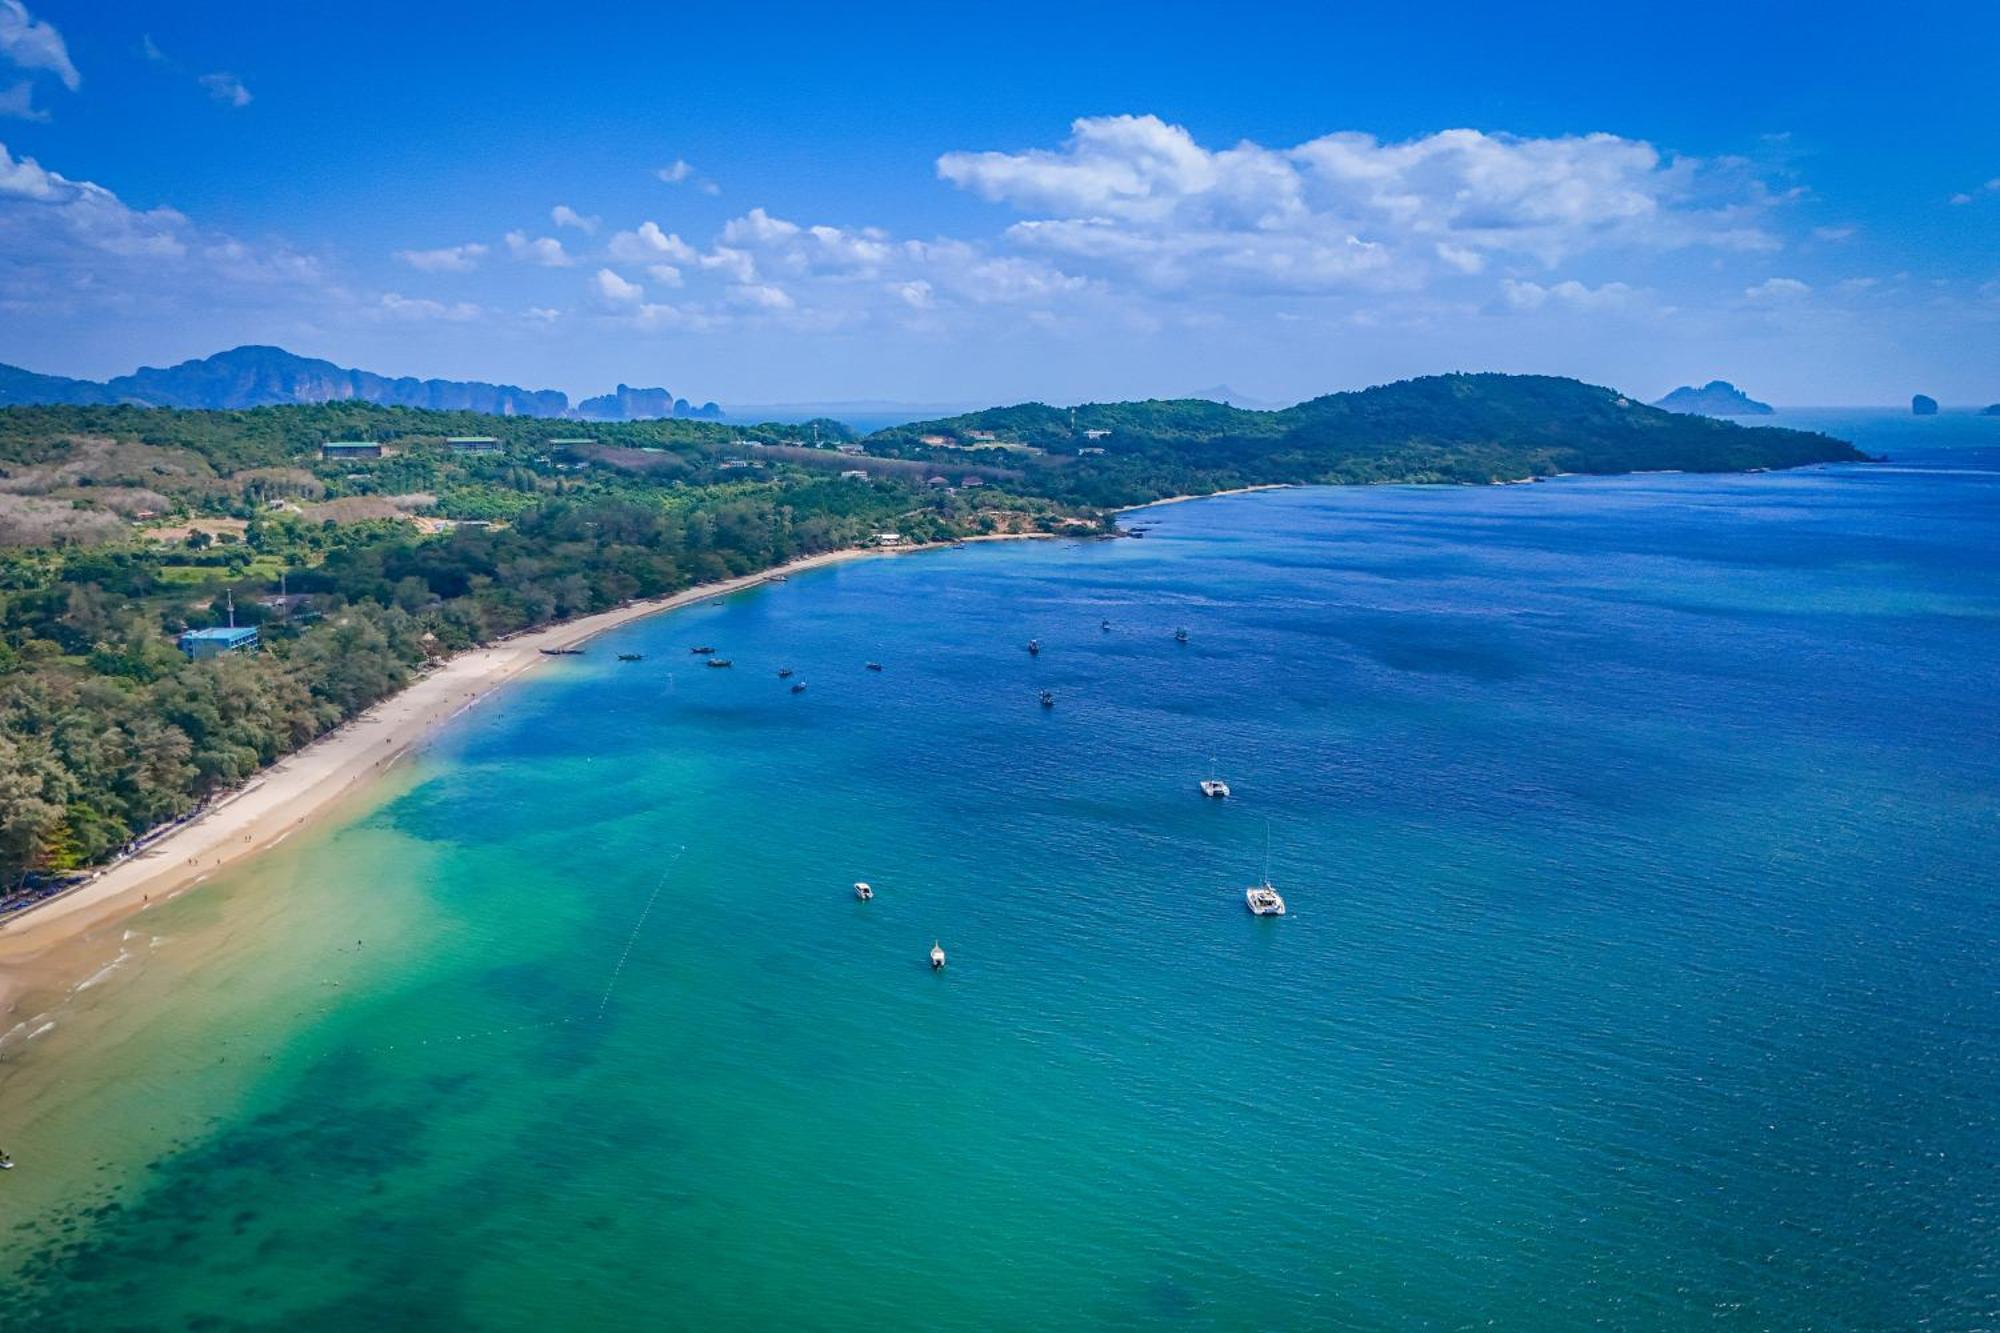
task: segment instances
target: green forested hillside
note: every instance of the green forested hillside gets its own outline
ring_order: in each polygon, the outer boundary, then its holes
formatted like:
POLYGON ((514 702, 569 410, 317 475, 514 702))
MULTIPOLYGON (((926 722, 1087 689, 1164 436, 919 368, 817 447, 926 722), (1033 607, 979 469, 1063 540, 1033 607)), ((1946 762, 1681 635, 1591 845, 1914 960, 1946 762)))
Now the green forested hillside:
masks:
POLYGON ((1267 483, 1490 482, 1567 472, 1608 473, 1650 470, 1729 471, 1862 459, 1852 446, 1824 435, 1776 428, 1752 428, 1657 410, 1604 388, 1557 377, 1469 374, 1429 377, 1311 400, 1280 411, 1251 411, 1195 399, 1081 405, 1069 410, 1032 403, 897 427, 869 437, 869 448, 904 456, 963 462, 970 454, 1019 468, 1024 455, 997 447, 1014 443, 1042 452, 1029 474, 1051 495, 1087 503, 1128 504, 1144 499, 1267 483), (947 439, 947 446, 923 443, 927 437, 947 439))

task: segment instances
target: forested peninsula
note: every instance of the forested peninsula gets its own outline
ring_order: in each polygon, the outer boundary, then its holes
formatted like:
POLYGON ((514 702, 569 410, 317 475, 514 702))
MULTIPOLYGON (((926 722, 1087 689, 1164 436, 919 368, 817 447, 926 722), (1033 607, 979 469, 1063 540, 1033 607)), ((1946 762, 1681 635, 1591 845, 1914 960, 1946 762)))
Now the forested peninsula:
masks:
POLYGON ((1200 400, 1005 407, 856 437, 837 421, 747 426, 686 418, 610 423, 333 403, 218 412, 92 405, 0 408, 0 910, 31 900, 402 688, 431 662, 515 632, 850 546, 1005 533, 1111 533, 1116 507, 1263 483, 1493 483, 1561 473, 1778 468, 1862 459, 1851 446, 1823 435, 1737 425, 1660 411, 1601 388, 1549 377, 1453 374, 1320 398, 1277 412, 1252 412, 1200 400), (185 631, 231 624, 258 629, 257 650, 191 658, 178 644, 185 631))

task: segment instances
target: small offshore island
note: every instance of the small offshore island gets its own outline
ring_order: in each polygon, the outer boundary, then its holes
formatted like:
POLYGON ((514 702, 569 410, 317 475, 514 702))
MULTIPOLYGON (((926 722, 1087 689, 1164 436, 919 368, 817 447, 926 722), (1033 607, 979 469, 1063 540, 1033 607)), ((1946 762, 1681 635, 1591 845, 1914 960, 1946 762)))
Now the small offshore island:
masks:
POLYGON ((1732 384, 1722 380, 1713 380, 1700 388, 1681 386, 1656 402, 1655 406, 1671 411, 1712 416, 1773 415, 1775 409, 1769 404, 1755 400, 1732 384))
POLYGON ((0 788, 9 792, 9 817, 0 833, 0 910, 18 912, 392 695, 446 658, 513 635, 854 547, 919 545, 977 536, 1116 533, 1114 510, 1166 498, 1285 484, 1502 483, 1566 473, 1762 470, 1865 459, 1852 445, 1819 433, 1740 426, 1651 408, 1608 389, 1554 377, 1455 373, 1325 396, 1278 411, 1251 411, 1202 400, 1006 407, 886 429, 859 440, 838 421, 742 426, 695 418, 605 423, 342 402, 215 412, 102 404, 0 408, 0 562, 0 788))

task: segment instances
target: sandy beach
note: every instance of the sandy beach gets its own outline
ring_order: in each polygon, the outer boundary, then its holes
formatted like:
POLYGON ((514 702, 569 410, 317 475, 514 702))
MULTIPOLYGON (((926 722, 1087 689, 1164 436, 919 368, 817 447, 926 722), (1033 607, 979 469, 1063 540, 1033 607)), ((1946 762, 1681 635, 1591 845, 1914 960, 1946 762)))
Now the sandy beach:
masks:
POLYGON ((0 922, 0 1016, 30 984, 50 980, 43 972, 75 965, 63 946, 146 907, 189 890, 231 866, 280 843, 343 800, 385 775, 397 760, 446 722, 502 686, 551 659, 541 650, 574 647, 615 627, 796 573, 870 555, 894 555, 935 547, 853 548, 809 557, 758 573, 568 621, 453 657, 332 733, 282 759, 131 858, 102 869, 93 879, 0 922))
POLYGON ((1294 488, 1294 483, 1272 483, 1254 485, 1213 492, 1177 495, 1116 511, 1121 514, 1137 513, 1150 508, 1218 497, 1253 493, 1263 491, 1294 488))

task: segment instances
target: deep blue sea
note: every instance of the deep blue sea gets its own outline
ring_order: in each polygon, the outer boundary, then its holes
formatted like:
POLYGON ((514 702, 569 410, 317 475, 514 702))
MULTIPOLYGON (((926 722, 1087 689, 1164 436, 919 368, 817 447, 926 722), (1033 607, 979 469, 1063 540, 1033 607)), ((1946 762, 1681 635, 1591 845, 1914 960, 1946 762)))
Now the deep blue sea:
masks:
POLYGON ((100 1021, 123 1071, 71 1079, 8 1143, 19 1159, 74 1157, 74 1189, 18 1222, 0 1324, 100 1328, 1399 1328, 1980 1329, 2000 1319, 2000 419, 1792 412, 1892 460, 1771 475, 1572 478, 1512 487, 1315 489, 1236 496, 1143 511, 1143 540, 1001 544, 848 564, 623 629, 460 719, 393 798, 159 914, 155 952, 103 991, 177 983, 100 1021), (1241 893, 1265 871, 1266 844, 1288 917, 1252 919, 1241 893), (259 941, 174 972, 173 948, 235 930, 259 941), (1222 803, 1196 793, 1212 765, 1235 789, 1222 803), (699 667, 692 644, 715 644, 735 667, 699 667))

